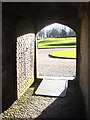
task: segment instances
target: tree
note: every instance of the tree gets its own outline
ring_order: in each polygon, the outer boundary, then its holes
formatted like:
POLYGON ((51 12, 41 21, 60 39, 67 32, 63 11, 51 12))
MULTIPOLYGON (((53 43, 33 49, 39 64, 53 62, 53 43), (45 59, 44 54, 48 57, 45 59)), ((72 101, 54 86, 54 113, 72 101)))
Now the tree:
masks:
POLYGON ((59 35, 60 35, 58 30, 55 28, 53 28, 51 32, 51 36, 54 37, 59 37, 59 35))
POLYGON ((67 35, 66 31, 62 29, 61 34, 60 32, 61 37, 66 37, 67 35))
POLYGON ((40 39, 45 38, 45 32, 43 28, 38 34, 38 38, 36 39, 40 39))
POLYGON ((47 30, 46 33, 46 37, 49 38, 50 36, 50 30, 47 30))
POLYGON ((46 37, 59 37, 60 35, 59 31, 55 28, 51 28, 53 29, 46 31, 46 37))
POLYGON ((69 37, 76 36, 75 32, 71 29, 70 29, 68 33, 66 29, 67 27, 63 25, 61 26, 60 26, 56 24, 54 27, 51 28, 53 29, 45 30, 45 28, 41 30, 38 34, 38 37, 36 38, 40 39, 44 38, 47 37, 45 38, 56 37, 69 37))
POLYGON ((71 28, 68 34, 69 37, 76 36, 76 34, 71 28))

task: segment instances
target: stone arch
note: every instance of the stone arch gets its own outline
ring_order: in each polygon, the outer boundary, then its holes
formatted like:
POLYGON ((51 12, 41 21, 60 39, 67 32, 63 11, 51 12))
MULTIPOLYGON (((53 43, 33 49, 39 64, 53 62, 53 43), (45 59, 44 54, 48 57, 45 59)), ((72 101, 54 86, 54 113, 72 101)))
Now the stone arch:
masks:
MULTIPOLYGON (((45 21, 44 25, 45 23, 45 25, 42 29, 42 26, 40 30, 42 30, 44 28, 49 26, 50 25, 54 24, 54 23, 54 21, 50 21, 49 22, 49 23, 45 21)), ((74 69, 78 68, 77 65, 77 58, 78 60, 77 56, 78 58, 77 51, 78 48, 77 43, 77 33, 76 36, 76 68, 74 69)), ((72 25, 70 25, 66 23, 66 25, 65 23, 61 25, 65 25, 65 26, 71 28, 76 34, 76 32, 73 28, 69 27, 72 25)), ((37 66, 36 70, 37 72, 36 71, 36 76, 40 77, 41 79, 41 77, 37 75, 38 71, 37 68, 38 68, 39 64, 38 66, 38 59, 37 61, 36 65, 37 63, 36 68, 37 66)), ((56 24, 57 23, 58 25, 62 23, 60 21, 56 20, 55 21, 59 21, 57 22, 55 22, 56 24)), ((75 81, 77 76, 77 71, 76 69, 75 76, 75 81)), ((37 52, 36 57, 37 60, 38 58, 38 54, 37 56, 38 52, 37 52)), ((37 43, 36 41, 36 45, 37 47, 37 43)), ((37 49, 36 49, 36 51, 39 51, 37 49)), ((39 30, 37 33, 40 32, 39 30)), ((36 35, 37 37, 37 34, 36 35)))

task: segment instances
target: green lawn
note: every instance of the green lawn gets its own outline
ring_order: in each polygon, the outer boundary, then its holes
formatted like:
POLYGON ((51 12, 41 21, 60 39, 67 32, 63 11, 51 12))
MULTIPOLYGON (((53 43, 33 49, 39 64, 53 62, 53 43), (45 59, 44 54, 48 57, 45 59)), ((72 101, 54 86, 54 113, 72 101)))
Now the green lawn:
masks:
POLYGON ((75 48, 76 46, 76 37, 70 37, 68 38, 49 38, 38 40, 38 48, 66 48, 64 47, 75 48))
POLYGON ((75 49, 65 50, 59 51, 55 51, 50 53, 50 56, 54 57, 65 58, 76 58, 76 49, 74 48, 75 49))

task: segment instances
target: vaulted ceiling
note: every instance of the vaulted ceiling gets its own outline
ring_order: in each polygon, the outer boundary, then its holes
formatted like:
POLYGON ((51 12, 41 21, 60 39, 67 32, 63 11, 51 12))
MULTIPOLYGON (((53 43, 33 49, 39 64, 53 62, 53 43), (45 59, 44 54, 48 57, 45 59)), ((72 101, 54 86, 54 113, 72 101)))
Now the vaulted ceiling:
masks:
POLYGON ((59 23, 64 24, 72 28, 77 32, 78 28, 79 30, 80 20, 81 15, 80 10, 82 9, 83 3, 63 2, 13 2, 9 3, 3 3, 3 20, 6 19, 12 21, 12 24, 15 24, 17 29, 17 36, 21 35, 25 33, 32 32, 36 33, 41 29, 47 25, 48 25, 55 22, 59 23))

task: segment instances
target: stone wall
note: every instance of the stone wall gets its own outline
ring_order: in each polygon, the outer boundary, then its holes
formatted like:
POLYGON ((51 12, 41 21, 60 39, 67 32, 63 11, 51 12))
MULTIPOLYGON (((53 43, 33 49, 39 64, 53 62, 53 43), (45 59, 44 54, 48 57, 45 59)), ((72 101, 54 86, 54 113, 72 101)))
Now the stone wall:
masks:
POLYGON ((0 114, 2 111, 2 3, 0 1, 0 114))
POLYGON ((2 26, 3 26, 2 31, 2 110, 5 110, 9 106, 17 99, 17 95, 16 90, 17 90, 16 85, 17 84, 16 77, 16 40, 17 36, 16 27, 14 22, 14 20, 12 24, 12 20, 8 19, 10 20, 3 19, 2 26))
POLYGON ((80 43, 80 53, 81 57, 80 58, 80 83, 81 89, 83 93, 84 99, 86 104, 86 108, 88 112, 88 48, 89 50, 88 45, 88 15, 86 11, 85 11, 82 18, 81 27, 80 43))
MULTIPOLYGON (((90 77, 90 23, 89 21, 88 23, 88 50, 89 48, 88 55, 88 59, 89 57, 88 62, 88 119, 90 119, 90 101, 89 103, 90 99, 90 86, 89 88, 90 84, 90 79, 89 81, 90 77)), ((89 1, 88 14, 88 20, 90 21, 90 3, 89 1)))
POLYGON ((34 45, 35 35, 33 34, 28 34, 21 36, 17 38, 17 94, 19 99, 21 97, 19 96, 23 96, 22 95, 33 82, 34 80, 34 45))

